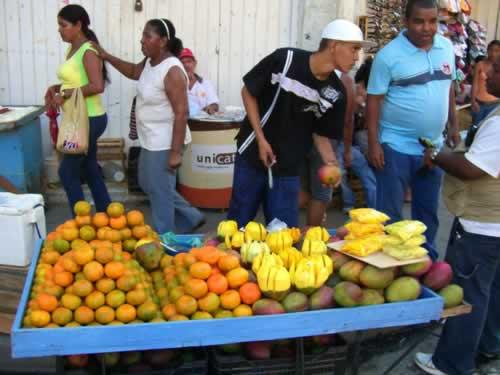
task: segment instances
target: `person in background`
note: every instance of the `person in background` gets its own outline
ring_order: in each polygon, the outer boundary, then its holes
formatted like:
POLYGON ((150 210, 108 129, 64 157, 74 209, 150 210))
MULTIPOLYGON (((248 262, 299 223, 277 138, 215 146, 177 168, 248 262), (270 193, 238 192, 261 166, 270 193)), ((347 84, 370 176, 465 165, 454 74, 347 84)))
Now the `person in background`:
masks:
MULTIPOLYGON (((344 132, 339 134, 338 139, 332 140, 332 146, 336 152, 336 158, 338 161, 342 174, 340 187, 342 191, 343 208, 344 214, 354 208, 356 198, 350 186, 347 171, 349 169, 360 179, 364 192, 364 196, 367 207, 375 208, 376 200, 376 180, 373 172, 366 159, 361 152, 358 147, 352 145, 353 135, 353 122, 354 118, 353 114, 354 102, 354 83, 348 74, 343 74, 338 72, 346 92, 346 108, 344 122, 344 132)), ((324 225, 327 210, 333 191, 332 187, 322 185, 318 175, 317 171, 321 166, 321 159, 319 153, 313 150, 307 159, 309 174, 308 172, 309 185, 311 192, 311 201, 308 207, 307 221, 307 225, 312 226, 324 225)))
MULTIPOLYGON (((450 152, 440 152, 436 150, 426 150, 423 163, 429 168, 441 167, 446 174, 443 190, 443 198, 449 210, 456 218, 451 233, 446 255, 446 259, 453 268, 454 282, 463 287, 464 299, 473 306, 471 313, 447 319, 434 354, 416 353, 415 363, 428 374, 439 375, 464 375, 477 374, 475 360, 477 356, 484 362, 491 360, 500 360, 500 202, 500 141, 500 102, 479 125, 479 130, 471 128, 465 142, 465 150, 450 152)), ((486 87, 490 95, 500 97, 500 57, 498 57, 487 74, 486 87)))
POLYGON ((323 29, 319 50, 315 52, 289 48, 281 48, 264 58, 243 77, 244 83, 242 95, 247 114, 237 138, 238 149, 234 170, 232 195, 227 218, 236 220, 241 227, 252 220, 262 203, 267 224, 276 217, 291 227, 299 226, 299 209, 300 169, 303 161, 314 143, 323 164, 338 164, 330 140, 337 138, 342 131, 345 112, 345 89, 335 70, 349 72, 358 58, 360 49, 364 43, 362 31, 354 23, 344 20, 334 20, 323 29), (268 120, 261 126, 263 118, 268 120))
POLYGON ((189 81, 189 91, 188 95, 190 116, 196 116, 200 111, 204 111, 209 114, 212 114, 219 111, 219 100, 212 84, 209 80, 203 78, 196 73, 197 61, 192 51, 188 48, 184 48, 181 52, 179 57, 188 75, 189 81))
POLYGON ((440 148, 443 140, 443 131, 447 128, 447 143, 451 146, 457 145, 460 140, 455 110, 455 97, 453 85, 455 74, 455 59, 452 44, 447 38, 437 34, 438 20, 438 6, 435 0, 409 0, 406 7, 405 16, 406 28, 377 54, 373 63, 368 86, 366 121, 368 130, 369 148, 369 160, 376 172, 377 186, 377 209, 387 214, 393 222, 401 220, 405 189, 409 186, 412 190, 412 218, 423 222, 428 227, 425 233, 427 241, 426 246, 434 260, 438 257, 434 242, 439 224, 437 215, 442 175, 440 168, 423 168, 422 146, 418 139, 425 138, 440 148))
POLYGON ((107 124, 107 115, 102 102, 101 95, 104 91, 107 74, 106 69, 98 55, 97 51, 91 46, 91 41, 98 42, 96 35, 89 27, 90 19, 85 9, 79 5, 71 4, 62 8, 58 14, 59 32, 63 41, 70 44, 67 51, 65 61, 58 67, 57 76, 61 83, 49 87, 45 95, 45 102, 47 107, 65 110, 65 100, 71 97, 74 88, 80 88, 85 100, 89 121, 89 142, 87 155, 75 155, 63 154, 59 169, 59 175, 70 205, 71 214, 74 215, 73 208, 75 203, 85 199, 81 184, 81 174, 83 170, 85 179, 90 189, 97 211, 104 213, 110 202, 110 197, 97 162, 97 140, 105 131, 107 124))
POLYGON ((366 114, 365 115, 366 109, 367 89, 373 58, 369 55, 365 60, 356 73, 354 78, 355 84, 355 95, 353 112, 354 110, 354 142, 360 149, 366 158, 368 155, 368 136, 365 122, 366 114))
POLYGON ((184 145, 191 142, 191 135, 187 126, 188 104, 187 94, 188 88, 188 77, 178 57, 182 49, 182 41, 176 37, 175 27, 168 19, 150 19, 146 24, 142 33, 141 46, 145 59, 137 64, 124 61, 108 53, 101 47, 96 45, 102 58, 108 62, 127 78, 138 81, 137 87, 136 110, 137 133, 141 148, 138 169, 139 184, 151 201, 153 225, 158 233, 173 231, 180 233, 192 233, 206 221, 202 213, 185 201, 176 190, 176 173, 181 164, 184 145))
POLYGON ((500 102, 500 98, 489 93, 486 88, 486 78, 488 70, 492 67, 493 63, 500 54, 500 40, 494 40, 489 43, 487 50, 487 57, 484 59, 476 63, 474 70, 472 86, 471 101, 472 116, 473 124, 477 124, 483 120, 496 106, 500 102))

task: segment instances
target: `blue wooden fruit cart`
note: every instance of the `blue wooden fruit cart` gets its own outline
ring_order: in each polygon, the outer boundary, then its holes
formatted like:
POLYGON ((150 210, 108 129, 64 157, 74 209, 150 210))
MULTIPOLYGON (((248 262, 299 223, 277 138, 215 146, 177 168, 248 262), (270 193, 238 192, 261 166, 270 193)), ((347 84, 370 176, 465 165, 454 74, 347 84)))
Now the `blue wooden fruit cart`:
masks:
MULTIPOLYGON (((11 341, 13 358, 20 358, 129 351, 173 348, 202 347, 232 343, 270 340, 290 338, 298 338, 298 344, 302 345, 300 337, 366 330, 378 328, 408 326, 439 320, 443 309, 443 299, 432 291, 424 287, 419 300, 351 308, 338 308, 277 315, 207 320, 197 320, 155 323, 130 324, 118 326, 103 326, 35 329, 21 327, 41 250, 42 241, 38 241, 12 329, 11 341)), ((297 373, 303 373, 300 364, 304 353, 300 349, 297 360, 299 364, 297 373)))

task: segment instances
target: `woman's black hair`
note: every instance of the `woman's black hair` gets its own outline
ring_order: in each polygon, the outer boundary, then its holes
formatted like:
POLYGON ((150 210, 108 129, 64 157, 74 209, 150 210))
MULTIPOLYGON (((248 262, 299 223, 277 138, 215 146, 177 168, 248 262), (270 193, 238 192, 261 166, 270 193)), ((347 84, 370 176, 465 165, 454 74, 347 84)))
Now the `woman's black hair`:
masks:
POLYGON ((160 19, 151 19, 146 23, 154 28, 155 32, 161 37, 165 37, 168 39, 167 48, 174 56, 178 57, 183 49, 183 45, 182 40, 176 37, 176 30, 172 22, 167 19, 164 18, 160 19), (166 29, 165 24, 168 28, 168 32, 166 29))
MULTIPOLYGON (((74 25, 78 22, 82 23, 81 24, 81 29, 83 33, 87 39, 93 41, 98 44, 99 43, 98 39, 96 35, 89 27, 90 23, 90 19, 88 14, 85 9, 81 6, 76 4, 71 4, 64 7, 59 11, 58 16, 74 25)), ((105 64, 103 64, 103 77, 104 81, 108 81, 108 77, 107 70, 105 64)))
POLYGON ((358 83, 363 82, 365 88, 368 87, 368 83, 371 69, 373 61, 373 58, 369 56, 365 60, 361 66, 358 70, 355 75, 355 83, 358 83))

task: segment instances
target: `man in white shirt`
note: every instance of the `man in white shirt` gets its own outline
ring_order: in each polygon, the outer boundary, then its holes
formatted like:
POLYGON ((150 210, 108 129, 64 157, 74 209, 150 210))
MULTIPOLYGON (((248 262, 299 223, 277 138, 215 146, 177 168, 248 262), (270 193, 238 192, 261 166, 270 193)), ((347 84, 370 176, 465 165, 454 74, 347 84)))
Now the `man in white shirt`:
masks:
MULTIPOLYGON (((478 126, 470 131, 465 142, 466 152, 441 152, 431 149, 425 151, 424 162, 429 169, 438 166, 447 173, 443 189, 443 198, 448 208, 456 217, 450 238, 446 256, 454 271, 454 281, 464 289, 464 299, 474 306, 470 314, 448 319, 443 329, 442 334, 434 354, 417 353, 415 359, 416 364, 427 373, 440 375, 447 374, 467 375, 477 373, 475 360, 478 355, 484 359, 500 359, 500 177, 500 103, 478 126)), ((500 97, 500 57, 489 72, 486 86, 490 94, 500 97)))
POLYGON ((192 51, 188 48, 184 48, 179 57, 189 77, 189 90, 188 94, 189 108, 189 112, 190 116, 196 116, 200 111, 204 111, 209 114, 213 114, 219 110, 219 101, 215 89, 210 81, 201 77, 195 72, 197 64, 197 61, 192 51))

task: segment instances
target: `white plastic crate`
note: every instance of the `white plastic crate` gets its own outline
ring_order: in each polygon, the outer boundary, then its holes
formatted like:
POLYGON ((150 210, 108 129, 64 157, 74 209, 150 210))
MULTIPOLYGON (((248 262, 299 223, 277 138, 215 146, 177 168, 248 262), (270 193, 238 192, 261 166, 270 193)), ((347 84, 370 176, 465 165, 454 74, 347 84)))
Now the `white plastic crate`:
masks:
POLYGON ((35 240, 46 236, 46 229, 44 209, 44 203, 42 195, 34 194, 15 194, 2 192, 0 195, 0 264, 16 266, 25 266, 29 264, 33 255, 33 251, 35 240))

